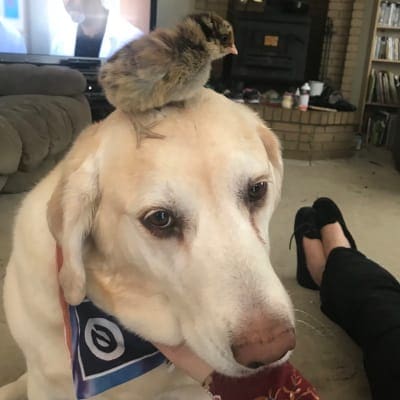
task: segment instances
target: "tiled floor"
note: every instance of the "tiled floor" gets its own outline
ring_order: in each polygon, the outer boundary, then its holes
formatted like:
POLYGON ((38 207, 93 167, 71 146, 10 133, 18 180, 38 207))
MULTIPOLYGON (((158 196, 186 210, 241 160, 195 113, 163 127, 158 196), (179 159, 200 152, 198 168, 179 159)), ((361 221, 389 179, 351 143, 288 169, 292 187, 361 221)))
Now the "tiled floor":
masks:
MULTIPOLYGON (((295 305, 298 324, 298 344, 292 361, 319 390, 322 400, 369 400, 368 389, 363 372, 361 358, 358 350, 342 331, 321 314, 319 307, 318 293, 300 288, 295 281, 295 249, 289 252, 288 244, 292 229, 294 214, 299 207, 310 204, 319 196, 330 196, 338 202, 361 251, 385 266, 400 279, 400 247, 398 242, 400 234, 400 174, 394 170, 389 153, 380 151, 364 150, 349 160, 325 161, 315 162, 312 166, 305 162, 286 160, 286 173, 282 198, 279 208, 273 219, 271 229, 272 261, 291 295, 295 305)), ((4 312, 0 310, 0 385, 15 379, 24 369, 23 360, 8 333, 4 318, 4 312)), ((17 195, 11 196, 2 195, 0 199, 0 278, 3 279, 5 265, 10 249, 12 216, 21 197, 17 195)))

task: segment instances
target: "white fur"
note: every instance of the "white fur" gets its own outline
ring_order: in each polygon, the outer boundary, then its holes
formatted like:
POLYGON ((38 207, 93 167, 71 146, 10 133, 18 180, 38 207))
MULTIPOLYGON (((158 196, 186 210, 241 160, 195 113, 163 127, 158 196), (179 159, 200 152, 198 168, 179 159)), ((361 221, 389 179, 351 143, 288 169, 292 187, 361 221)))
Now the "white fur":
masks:
MULTIPOLYGON (((127 118, 117 111, 100 124, 88 128, 81 135, 68 155, 24 200, 15 222, 13 250, 7 270, 4 296, 7 319, 13 335, 26 357, 28 396, 30 400, 67 400, 74 398, 68 354, 64 342, 62 317, 58 296, 60 281, 67 301, 77 304, 86 294, 100 307, 116 316, 125 326, 149 340, 176 346, 184 341, 218 371, 237 377, 249 371, 235 361, 230 350, 232 337, 252 315, 273 315, 293 323, 293 313, 289 298, 272 268, 269 258, 268 224, 280 194, 282 167, 279 145, 275 137, 250 110, 205 89, 201 94, 183 109, 167 109, 165 118, 154 130, 166 136, 163 140, 147 139, 137 148, 134 134, 127 118), (143 226, 138 219, 146 209, 167 204, 185 214, 184 240, 155 238, 143 226), (269 186, 266 204, 255 214, 253 223, 238 190, 246 187, 248 179, 267 174, 269 186), (59 278, 55 266, 55 237, 64 250, 64 264, 59 278)), ((162 366, 140 378, 106 392, 95 398, 120 400, 181 399, 207 399, 208 395, 197 386, 176 390, 187 379, 178 371, 170 373, 162 366)))

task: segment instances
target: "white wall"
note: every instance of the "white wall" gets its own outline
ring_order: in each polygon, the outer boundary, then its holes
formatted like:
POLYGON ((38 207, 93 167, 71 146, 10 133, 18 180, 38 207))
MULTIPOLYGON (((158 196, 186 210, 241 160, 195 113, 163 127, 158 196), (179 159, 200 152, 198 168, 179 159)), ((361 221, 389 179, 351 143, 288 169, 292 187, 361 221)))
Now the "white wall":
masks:
POLYGON ((186 15, 194 12, 195 4, 195 0, 158 0, 157 21, 157 27, 170 27, 174 25, 182 19, 186 15))

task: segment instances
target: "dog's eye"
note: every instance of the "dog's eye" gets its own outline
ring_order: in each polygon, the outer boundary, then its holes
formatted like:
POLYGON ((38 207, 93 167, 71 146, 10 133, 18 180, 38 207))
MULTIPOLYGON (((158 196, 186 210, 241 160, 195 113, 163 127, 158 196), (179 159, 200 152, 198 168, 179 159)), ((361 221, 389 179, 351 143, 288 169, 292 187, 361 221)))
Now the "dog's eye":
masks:
POLYGON ((166 210, 162 209, 158 210, 153 210, 149 212, 144 216, 143 220, 146 226, 150 226, 155 227, 159 229, 164 229, 168 228, 172 226, 174 220, 170 212, 166 210))
POLYGON ((254 184, 250 184, 248 188, 248 198, 250 202, 257 202, 263 199, 265 196, 267 192, 268 185, 266 181, 261 181, 254 184))
POLYGON ((182 225, 179 219, 175 215, 172 211, 165 209, 153 209, 144 214, 140 220, 144 226, 150 233, 159 238, 168 238, 173 236, 178 237, 182 236, 182 225))

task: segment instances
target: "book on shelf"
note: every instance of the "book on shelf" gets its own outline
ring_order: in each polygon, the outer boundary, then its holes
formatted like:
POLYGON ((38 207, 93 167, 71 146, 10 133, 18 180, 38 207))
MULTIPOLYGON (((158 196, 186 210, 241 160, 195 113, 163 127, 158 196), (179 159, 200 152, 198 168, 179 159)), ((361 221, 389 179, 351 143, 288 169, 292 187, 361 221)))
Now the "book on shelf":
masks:
POLYGON ((393 149, 395 141, 395 136, 399 134, 398 127, 399 129, 399 115, 395 114, 391 114, 387 123, 386 130, 385 142, 381 144, 386 146, 389 150, 393 149))
POLYGON ((389 6, 389 12, 388 25, 390 26, 394 26, 396 18, 396 3, 392 2, 389 6))
POLYGON ((396 90, 398 94, 399 99, 400 101, 400 76, 396 74, 394 75, 394 79, 396 90))
POLYGON ((393 46, 392 41, 392 37, 387 37, 386 46, 385 59, 388 60, 393 60, 392 53, 393 46))
POLYGON ((374 102, 374 100, 376 97, 375 93, 376 91, 376 73, 375 69, 372 69, 371 72, 369 80, 367 96, 367 102, 370 103, 374 102))
POLYGON ((377 40, 377 47, 376 51, 377 59, 384 59, 387 57, 388 49, 387 41, 388 41, 386 36, 379 36, 377 40))
POLYGON ((383 73, 384 72, 380 71, 377 73, 376 84, 376 95, 378 103, 384 103, 383 90, 383 77, 382 79, 383 73))
POLYGON ((377 36, 375 45, 374 58, 376 59, 380 59, 394 61, 400 61, 399 55, 400 51, 399 47, 400 47, 399 37, 391 36, 377 36))
POLYGON ((391 99, 389 82, 388 73, 386 72, 382 72, 383 91, 383 98, 385 103, 389 104, 393 103, 392 99, 391 99))
POLYGON ((369 127, 370 131, 367 135, 369 139, 368 143, 376 146, 380 146, 384 139, 388 118, 388 113, 384 112, 379 112, 369 117, 370 119, 369 127))
POLYGON ((375 49, 374 57, 375 59, 379 59, 380 58, 382 43, 382 38, 381 36, 377 36, 376 38, 375 49))
POLYGON ((379 12, 378 24, 382 26, 399 27, 400 25, 400 3, 396 1, 381 1, 380 5, 379 12))
POLYGON ((367 103, 374 103, 396 105, 398 104, 400 109, 400 76, 391 71, 378 71, 373 68, 370 74, 367 91, 367 103))
POLYGON ((365 138, 365 142, 366 144, 370 144, 371 142, 371 138, 372 124, 372 119, 370 115, 367 120, 366 127, 365 138))
POLYGON ((399 95, 396 87, 395 78, 395 74, 392 72, 390 71, 387 73, 388 77, 389 85, 389 89, 391 101, 394 104, 398 104, 399 102, 399 95))
POLYGON ((385 23, 386 17, 388 22, 388 15, 387 13, 388 11, 386 2, 381 2, 379 12, 379 16, 378 23, 381 25, 385 25, 385 23))
POLYGON ((397 36, 393 41, 393 59, 395 60, 399 60, 399 43, 400 45, 399 39, 397 36))
POLYGON ((367 144, 371 144, 377 146, 384 146, 390 149, 393 145, 395 136, 398 132, 399 116, 395 114, 384 111, 377 111, 368 117, 366 128, 366 133, 365 140, 367 144))

